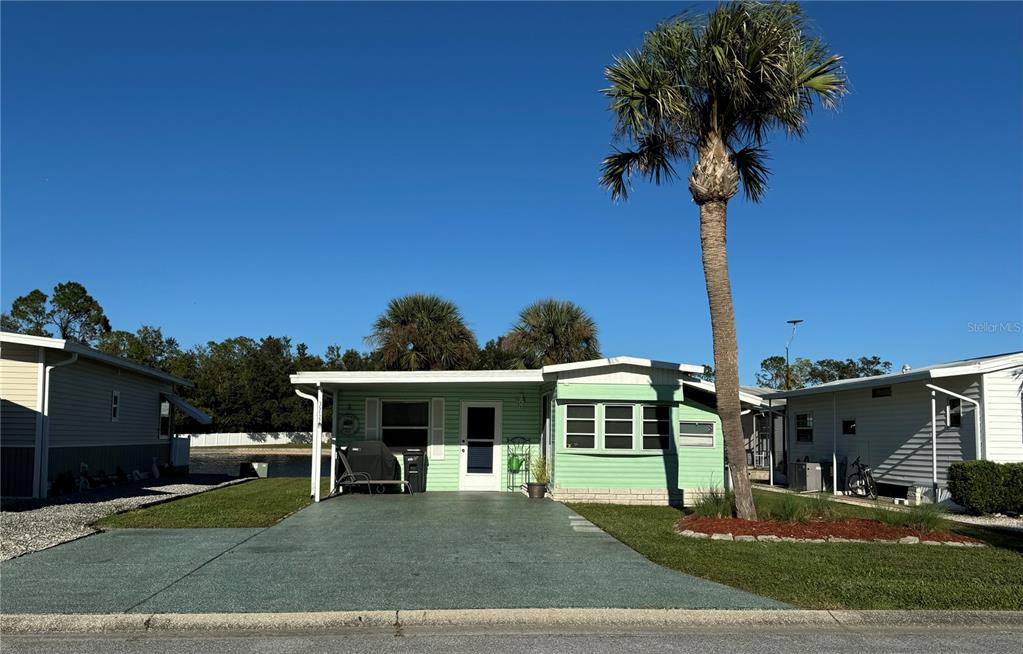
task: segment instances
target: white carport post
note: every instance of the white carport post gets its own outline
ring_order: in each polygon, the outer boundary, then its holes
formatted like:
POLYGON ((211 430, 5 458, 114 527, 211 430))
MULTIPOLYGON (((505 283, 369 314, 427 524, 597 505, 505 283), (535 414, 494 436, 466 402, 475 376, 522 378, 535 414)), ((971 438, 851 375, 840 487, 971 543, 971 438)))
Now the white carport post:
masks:
MULTIPOLYGON (((313 434, 311 470, 310 481, 310 496, 314 498, 314 501, 318 501, 319 488, 318 461, 319 453, 316 446, 319 423, 318 416, 320 415, 318 398, 295 388, 296 394, 305 399, 310 400, 313 404, 313 434)), ((317 395, 323 395, 319 391, 317 395)))
POLYGON ((927 388, 931 389, 931 436, 932 458, 932 470, 933 502, 937 503, 939 499, 938 494, 937 460, 936 437, 936 392, 940 392, 968 403, 974 405, 975 457, 981 459, 980 448, 981 450, 980 419, 981 406, 980 402, 932 384, 926 384, 927 388))
POLYGON ((323 391, 322 387, 318 382, 317 387, 316 413, 315 415, 313 455, 314 483, 314 492, 313 494, 314 502, 320 502, 322 461, 322 445, 323 391))
POLYGON ((330 490, 328 497, 334 492, 336 478, 337 450, 337 440, 336 436, 338 428, 338 412, 337 391, 332 391, 332 428, 330 442, 330 454, 331 458, 330 465, 330 490))

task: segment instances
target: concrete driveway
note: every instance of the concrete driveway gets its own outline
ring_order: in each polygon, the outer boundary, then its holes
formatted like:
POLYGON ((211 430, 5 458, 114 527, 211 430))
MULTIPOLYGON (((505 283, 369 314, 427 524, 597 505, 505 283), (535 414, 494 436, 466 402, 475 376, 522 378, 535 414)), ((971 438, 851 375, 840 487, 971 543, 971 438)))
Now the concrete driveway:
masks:
POLYGON ((671 608, 786 608, 782 603, 657 566, 557 502, 501 493, 434 493, 414 495, 355 495, 332 499, 311 506, 268 529, 114 530, 0 564, 3 586, 0 609, 3 613, 113 613, 282 612, 398 609, 560 607, 671 608))

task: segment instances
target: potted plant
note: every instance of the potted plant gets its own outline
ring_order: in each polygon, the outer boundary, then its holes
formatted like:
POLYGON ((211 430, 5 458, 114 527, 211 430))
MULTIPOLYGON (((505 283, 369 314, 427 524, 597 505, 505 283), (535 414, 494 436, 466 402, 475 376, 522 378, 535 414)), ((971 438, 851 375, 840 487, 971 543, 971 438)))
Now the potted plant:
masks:
POLYGON ((533 459, 530 466, 531 476, 531 480, 527 485, 527 490, 529 498, 544 498, 549 480, 546 458, 541 455, 533 459))

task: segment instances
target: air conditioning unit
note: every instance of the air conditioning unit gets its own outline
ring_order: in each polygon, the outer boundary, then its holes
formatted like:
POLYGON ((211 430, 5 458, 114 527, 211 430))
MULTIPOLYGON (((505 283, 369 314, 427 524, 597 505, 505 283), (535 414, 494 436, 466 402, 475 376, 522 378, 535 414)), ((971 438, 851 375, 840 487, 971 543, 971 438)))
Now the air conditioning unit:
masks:
POLYGON ((793 473, 789 488, 798 492, 820 492, 822 489, 821 465, 819 463, 803 462, 795 462, 793 465, 793 473))

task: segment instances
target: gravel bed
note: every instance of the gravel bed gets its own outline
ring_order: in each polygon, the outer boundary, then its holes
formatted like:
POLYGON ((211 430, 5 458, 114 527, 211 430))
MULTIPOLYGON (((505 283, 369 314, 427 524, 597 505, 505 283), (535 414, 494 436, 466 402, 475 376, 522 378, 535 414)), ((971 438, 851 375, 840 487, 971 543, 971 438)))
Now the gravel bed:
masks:
POLYGON ((980 516, 974 516, 966 514, 957 514, 951 513, 943 517, 953 521, 987 527, 999 528, 1009 530, 1023 535, 1023 518, 1015 518, 1002 515, 980 516))
POLYGON ((98 532, 91 524, 110 514, 178 497, 196 494, 222 486, 242 482, 248 479, 227 478, 219 475, 161 481, 144 481, 136 484, 82 492, 67 496, 55 498, 48 503, 26 501, 13 504, 0 512, 0 561, 41 550, 98 532))

